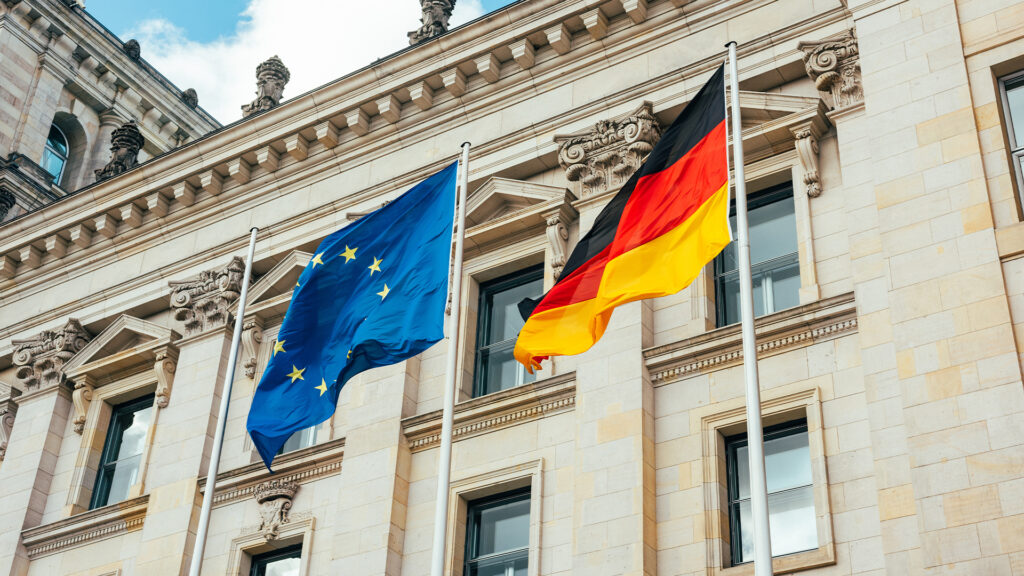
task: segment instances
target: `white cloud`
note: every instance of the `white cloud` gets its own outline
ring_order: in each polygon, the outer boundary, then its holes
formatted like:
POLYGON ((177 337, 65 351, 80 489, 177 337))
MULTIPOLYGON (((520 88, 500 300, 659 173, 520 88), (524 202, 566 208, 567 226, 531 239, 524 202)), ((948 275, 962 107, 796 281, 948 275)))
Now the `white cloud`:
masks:
MULTIPOLYGON (((271 55, 278 55, 290 70, 291 78, 283 94, 286 100, 329 82, 407 46, 407 33, 420 25, 416 0, 376 0, 372 2, 355 2, 348 0, 251 0, 235 30, 212 42, 202 43, 187 40, 187 33, 165 20, 145 20, 122 36, 136 38, 141 42, 146 59, 180 88, 196 88, 200 105, 225 125, 241 117, 240 107, 255 97, 255 67, 271 55)), ((453 27, 484 14, 479 0, 459 0, 451 21, 453 27)))

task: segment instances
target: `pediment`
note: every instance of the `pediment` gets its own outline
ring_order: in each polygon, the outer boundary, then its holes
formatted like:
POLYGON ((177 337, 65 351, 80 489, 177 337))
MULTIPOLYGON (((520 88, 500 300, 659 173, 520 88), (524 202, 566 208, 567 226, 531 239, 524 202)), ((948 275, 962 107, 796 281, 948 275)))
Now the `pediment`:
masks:
POLYGON ((490 221, 503 219, 527 211, 532 208, 564 200, 568 191, 562 187, 497 177, 492 177, 474 192, 467 202, 467 230, 490 221))
POLYGON ((810 108, 817 108, 820 101, 819 96, 803 96, 788 94, 766 92, 746 91, 739 92, 743 128, 759 125, 786 117, 792 114, 803 112, 810 108))
MULTIPOLYGON (((293 251, 287 255, 250 287, 246 307, 246 317, 259 316, 265 318, 284 314, 290 301, 292 293, 303 271, 312 258, 313 254, 302 251, 293 251)), ((237 310, 237 301, 232 308, 237 310)))
POLYGON ((156 348, 166 346, 180 339, 181 335, 172 329, 128 315, 121 315, 94 338, 64 365, 64 371, 69 374, 82 372, 99 365, 121 366, 125 364, 151 360, 156 348))

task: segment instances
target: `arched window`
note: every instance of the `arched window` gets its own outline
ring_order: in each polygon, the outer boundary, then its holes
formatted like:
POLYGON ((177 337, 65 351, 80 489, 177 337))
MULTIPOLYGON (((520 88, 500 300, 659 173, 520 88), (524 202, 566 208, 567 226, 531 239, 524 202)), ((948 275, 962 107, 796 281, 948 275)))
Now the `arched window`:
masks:
POLYGON ((42 160, 42 167, 54 177, 54 182, 59 185, 68 159, 68 154, 69 148, 68 141, 63 132, 55 125, 51 125, 42 160))

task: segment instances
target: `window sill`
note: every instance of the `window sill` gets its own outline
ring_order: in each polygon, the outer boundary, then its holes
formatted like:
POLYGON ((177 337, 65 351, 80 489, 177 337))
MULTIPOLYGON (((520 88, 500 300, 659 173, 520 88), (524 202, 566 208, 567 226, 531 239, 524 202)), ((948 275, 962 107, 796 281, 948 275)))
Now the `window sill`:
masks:
POLYGON ((30 558, 38 557, 61 552, 66 549, 76 547, 141 529, 143 525, 148 505, 149 494, 141 496, 77 514, 49 524, 27 529, 22 532, 22 541, 30 558))
MULTIPOLYGON (((785 574, 836 564, 834 548, 830 546, 824 546, 817 549, 783 556, 773 557, 772 568, 774 574, 785 574)), ((752 562, 737 566, 720 569, 712 573, 718 576, 754 576, 754 566, 752 562)))
MULTIPOLYGON (((573 409, 575 404, 575 372, 571 372, 461 402, 455 406, 452 439, 456 441, 539 418, 550 414, 573 409)), ((442 418, 442 410, 431 412, 407 418, 402 422, 403 430, 413 452, 435 447, 439 444, 442 418)))

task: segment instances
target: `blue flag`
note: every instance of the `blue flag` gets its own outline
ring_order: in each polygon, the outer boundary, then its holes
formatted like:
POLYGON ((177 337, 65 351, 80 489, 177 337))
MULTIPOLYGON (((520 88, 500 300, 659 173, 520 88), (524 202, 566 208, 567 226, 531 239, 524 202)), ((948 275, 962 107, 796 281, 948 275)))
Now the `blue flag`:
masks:
POLYGON ((453 222, 457 163, 453 163, 384 207, 325 238, 300 277, 277 338, 270 361, 254 394, 247 423, 249 433, 268 469, 277 452, 294 432, 319 424, 333 415, 342 386, 352 377, 371 368, 393 364, 416 355, 442 339, 447 293, 453 222))

